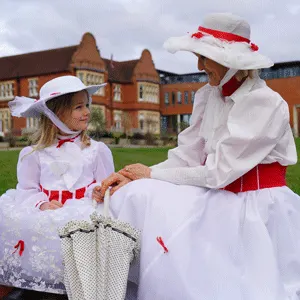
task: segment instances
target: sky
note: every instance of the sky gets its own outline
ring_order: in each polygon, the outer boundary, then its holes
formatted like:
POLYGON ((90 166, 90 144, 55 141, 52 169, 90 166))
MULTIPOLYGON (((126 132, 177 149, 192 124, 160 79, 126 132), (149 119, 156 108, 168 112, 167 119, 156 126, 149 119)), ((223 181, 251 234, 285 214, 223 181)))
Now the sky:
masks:
POLYGON ((83 34, 90 31, 95 38, 102 57, 109 58, 113 55, 113 59, 118 61, 138 59, 144 49, 150 50, 156 68, 180 74, 184 73, 197 72, 197 62, 193 54, 186 52, 169 53, 161 47, 168 37, 184 35, 188 32, 196 32, 205 15, 216 12, 229 12, 239 15, 248 21, 251 26, 251 41, 258 45, 261 53, 268 56, 275 62, 282 62, 300 60, 300 0, 176 0, 15 0, 0 0, 0 56, 7 56, 74 45, 79 44, 83 34))

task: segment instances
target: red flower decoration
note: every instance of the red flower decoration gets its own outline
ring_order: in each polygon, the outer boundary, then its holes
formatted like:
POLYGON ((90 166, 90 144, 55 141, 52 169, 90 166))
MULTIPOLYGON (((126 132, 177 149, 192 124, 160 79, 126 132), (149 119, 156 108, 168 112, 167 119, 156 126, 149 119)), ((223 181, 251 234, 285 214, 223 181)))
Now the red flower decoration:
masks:
POLYGON ((204 35, 200 32, 199 32, 192 34, 191 37, 194 37, 198 39, 202 38, 204 35))
POLYGON ((169 251, 167 247, 165 245, 162 239, 162 237, 157 237, 156 239, 157 241, 162 247, 164 249, 164 253, 168 253, 169 251))
POLYGON ((254 51, 258 51, 259 48, 256 44, 252 43, 251 44, 251 49, 254 51))
POLYGON ((13 254, 18 250, 19 250, 19 254, 21 257, 25 248, 24 242, 23 240, 19 240, 18 243, 13 247, 16 249, 13 253, 13 254))

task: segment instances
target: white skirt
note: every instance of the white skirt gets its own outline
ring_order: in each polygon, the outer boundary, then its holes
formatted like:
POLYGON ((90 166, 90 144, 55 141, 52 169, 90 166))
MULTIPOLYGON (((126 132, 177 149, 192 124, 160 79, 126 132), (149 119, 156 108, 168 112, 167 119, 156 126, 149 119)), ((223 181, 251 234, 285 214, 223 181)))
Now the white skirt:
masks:
POLYGON ((300 197, 287 187, 272 188, 235 194, 227 191, 177 185, 152 179, 144 179, 130 183, 120 190, 112 197, 111 208, 115 217, 128 222, 143 232, 142 237, 140 264, 131 270, 131 276, 139 281, 138 299, 143 300, 184 300, 300 300, 300 197), (160 236, 168 252, 164 251, 163 245, 156 240, 160 236))
POLYGON ((15 201, 15 190, 9 190, 0 197, 0 284, 23 288, 55 293, 65 293, 65 288, 63 282, 63 269, 60 240, 58 233, 58 228, 64 225, 71 220, 85 220, 90 221, 89 217, 95 210, 92 205, 91 200, 85 198, 81 200, 70 200, 65 203, 64 207, 56 210, 51 210, 41 211, 25 205, 21 205, 15 201), (19 250, 13 247, 20 241, 24 241, 24 250, 21 256, 19 250))

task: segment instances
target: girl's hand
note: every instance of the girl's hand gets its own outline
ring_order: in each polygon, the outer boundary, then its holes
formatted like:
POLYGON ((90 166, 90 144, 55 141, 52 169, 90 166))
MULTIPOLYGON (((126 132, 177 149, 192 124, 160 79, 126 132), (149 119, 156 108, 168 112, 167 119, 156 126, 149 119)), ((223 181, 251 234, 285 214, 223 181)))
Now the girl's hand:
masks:
POLYGON ((126 166, 126 167, 119 171, 120 174, 132 180, 135 180, 145 178, 150 178, 151 176, 151 169, 143 164, 137 163, 138 164, 134 164, 126 166))
POLYGON ((97 201, 98 202, 102 202, 102 199, 100 191, 101 190, 101 186, 95 186, 93 189, 92 195, 92 199, 97 201))
POLYGON ((60 202, 56 200, 51 200, 53 201, 43 203, 40 207, 40 210, 44 211, 45 210, 55 210, 62 207, 63 206, 60 202))

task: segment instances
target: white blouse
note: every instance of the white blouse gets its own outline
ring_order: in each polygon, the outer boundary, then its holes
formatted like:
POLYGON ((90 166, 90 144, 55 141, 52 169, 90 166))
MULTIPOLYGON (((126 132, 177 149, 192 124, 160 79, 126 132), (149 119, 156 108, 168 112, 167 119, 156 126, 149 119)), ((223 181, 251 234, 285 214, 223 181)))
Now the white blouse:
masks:
POLYGON ((30 146, 23 149, 20 153, 17 168, 18 183, 16 189, 16 200, 26 205, 39 208, 42 203, 49 200, 45 192, 41 192, 40 185, 47 190, 67 190, 71 192, 87 186, 95 180, 97 182, 89 186, 85 193, 85 197, 91 197, 92 191, 96 185, 100 185, 102 180, 106 178, 114 172, 114 167, 113 158, 110 150, 104 143, 91 140, 91 146, 81 149, 81 140, 79 136, 73 143, 69 142, 64 143, 59 149, 56 144, 42 150, 34 151, 30 146))
POLYGON ((198 186, 212 188, 223 188, 243 175, 259 164, 269 164, 278 161, 282 166, 291 165, 297 163, 297 156, 295 144, 289 122, 289 112, 288 105, 279 94, 270 89, 262 79, 256 77, 252 79, 248 78, 230 97, 223 97, 218 87, 213 87, 208 84, 196 92, 190 127, 179 134, 178 139, 178 147, 169 151, 167 160, 157 165, 151 167, 151 177, 177 184, 198 186))

